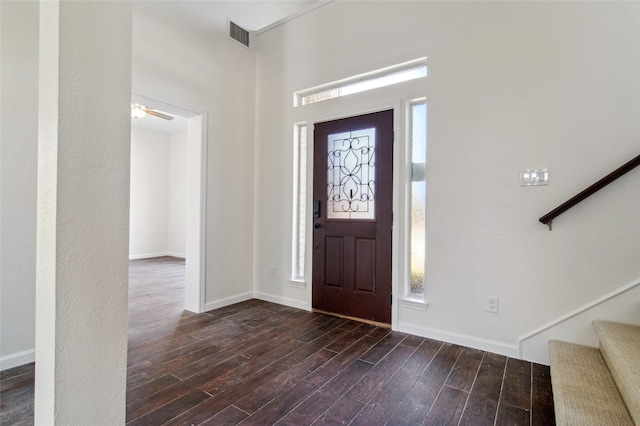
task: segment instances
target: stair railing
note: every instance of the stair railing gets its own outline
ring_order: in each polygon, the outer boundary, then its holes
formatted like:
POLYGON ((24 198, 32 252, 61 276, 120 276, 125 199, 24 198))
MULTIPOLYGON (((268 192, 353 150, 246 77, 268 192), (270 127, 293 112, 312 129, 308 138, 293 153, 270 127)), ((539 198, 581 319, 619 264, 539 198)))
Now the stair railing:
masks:
POLYGON ((549 226, 550 232, 552 229, 552 223, 553 219, 572 207, 579 203, 599 190, 616 180, 636 167, 640 165, 640 155, 637 156, 595 183, 560 205, 545 215, 539 218, 540 222, 549 226))

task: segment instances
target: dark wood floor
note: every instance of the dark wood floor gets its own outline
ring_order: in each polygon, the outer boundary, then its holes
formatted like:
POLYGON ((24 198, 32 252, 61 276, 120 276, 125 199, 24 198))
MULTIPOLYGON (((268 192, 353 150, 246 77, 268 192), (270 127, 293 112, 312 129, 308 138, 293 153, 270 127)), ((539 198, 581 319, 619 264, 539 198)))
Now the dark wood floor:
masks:
MULTIPOLYGON (((303 311, 256 300, 252 300, 202 314, 183 312, 184 262, 173 258, 132 261, 130 273, 129 344, 127 398, 127 425, 309 425, 351 424, 356 425, 554 425, 554 416, 549 371, 547 367, 477 350, 405 334, 352 321, 303 311)), ((1 372, 0 424, 33 424, 33 364, 1 372)))

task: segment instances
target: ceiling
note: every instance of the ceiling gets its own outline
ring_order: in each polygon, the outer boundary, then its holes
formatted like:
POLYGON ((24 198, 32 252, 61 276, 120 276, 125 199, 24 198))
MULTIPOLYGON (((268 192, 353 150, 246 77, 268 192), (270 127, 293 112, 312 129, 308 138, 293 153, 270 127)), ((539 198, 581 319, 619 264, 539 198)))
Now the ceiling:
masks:
POLYGON ((169 1, 148 1, 134 2, 134 12, 151 10, 177 20, 189 23, 189 27, 208 31, 215 31, 215 26, 222 26, 222 31, 226 31, 227 18, 249 31, 260 31, 272 25, 312 9, 328 2, 327 0, 203 0, 196 1, 189 0, 173 0, 169 1))
MULTIPOLYGON (((227 19, 231 20, 248 31, 255 32, 263 31, 272 26, 325 4, 332 0, 230 0, 226 1, 214 0, 201 0, 197 1, 185 0, 173 0, 169 1, 134 1, 134 26, 135 24, 135 14, 150 14, 162 19, 178 21, 196 30, 208 32, 226 33, 227 19)), ((140 119, 132 119, 132 127, 139 128, 169 134, 186 130, 187 120, 174 111, 167 112, 175 116, 174 120, 169 121, 148 115, 140 119)), ((154 108, 166 113, 157 103, 138 99, 137 103, 154 108)))

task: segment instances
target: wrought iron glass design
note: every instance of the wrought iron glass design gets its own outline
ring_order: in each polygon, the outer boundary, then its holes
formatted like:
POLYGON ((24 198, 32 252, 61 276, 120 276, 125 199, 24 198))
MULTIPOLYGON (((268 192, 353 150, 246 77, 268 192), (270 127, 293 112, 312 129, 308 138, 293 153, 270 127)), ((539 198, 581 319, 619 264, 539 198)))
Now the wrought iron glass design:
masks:
POLYGON ((371 220, 375 218, 375 128, 369 128, 360 130, 328 135, 328 148, 327 219, 342 219, 371 220))

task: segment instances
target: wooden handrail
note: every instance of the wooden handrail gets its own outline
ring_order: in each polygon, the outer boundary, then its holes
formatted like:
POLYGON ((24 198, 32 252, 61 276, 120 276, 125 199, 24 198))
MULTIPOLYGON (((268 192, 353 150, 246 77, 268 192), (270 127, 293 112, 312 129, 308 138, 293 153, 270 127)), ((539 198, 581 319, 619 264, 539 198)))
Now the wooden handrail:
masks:
POLYGON ((622 176, 636 167, 640 165, 640 155, 631 160, 584 190, 560 205, 545 215, 539 218, 540 222, 548 225, 551 231, 552 220, 556 217, 585 199, 596 192, 622 176))

